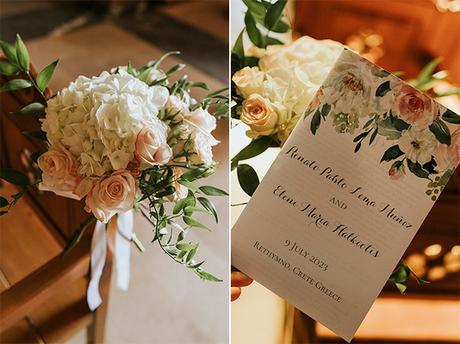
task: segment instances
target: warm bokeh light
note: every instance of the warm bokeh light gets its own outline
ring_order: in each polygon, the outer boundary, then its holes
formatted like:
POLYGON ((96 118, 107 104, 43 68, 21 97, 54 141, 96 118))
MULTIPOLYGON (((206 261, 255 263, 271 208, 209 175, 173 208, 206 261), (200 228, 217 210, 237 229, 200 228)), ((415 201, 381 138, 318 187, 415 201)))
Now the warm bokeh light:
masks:
POLYGON ((447 273, 447 269, 443 266, 437 265, 439 266, 435 266, 429 270, 427 275, 429 280, 432 281, 440 280, 441 279, 445 277, 447 273))
POLYGON ((419 276, 423 276, 425 274, 426 270, 425 265, 426 267, 426 258, 424 255, 417 253, 413 253, 415 254, 412 254, 408 257, 406 259, 407 264, 409 265, 411 269, 415 274, 419 276))
POLYGON ((442 246, 439 244, 434 244, 425 248, 424 253, 428 258, 436 258, 440 254, 442 250, 442 246))

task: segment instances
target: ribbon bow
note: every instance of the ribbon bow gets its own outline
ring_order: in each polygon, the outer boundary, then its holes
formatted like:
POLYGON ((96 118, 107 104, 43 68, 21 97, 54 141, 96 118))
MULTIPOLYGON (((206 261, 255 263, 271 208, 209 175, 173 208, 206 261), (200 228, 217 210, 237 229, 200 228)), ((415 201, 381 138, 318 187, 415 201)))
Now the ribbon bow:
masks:
MULTIPOLYGON (((130 258, 131 242, 133 235, 133 213, 131 209, 130 211, 118 214, 117 219, 117 227, 115 241, 115 249, 114 253, 117 278, 117 287, 123 290, 127 290, 129 285, 130 275, 130 258)), ((97 309, 102 302, 99 290, 99 284, 105 263, 107 250, 107 236, 104 222, 97 221, 93 234, 91 245, 91 277, 87 291, 87 302, 91 311, 97 309)))

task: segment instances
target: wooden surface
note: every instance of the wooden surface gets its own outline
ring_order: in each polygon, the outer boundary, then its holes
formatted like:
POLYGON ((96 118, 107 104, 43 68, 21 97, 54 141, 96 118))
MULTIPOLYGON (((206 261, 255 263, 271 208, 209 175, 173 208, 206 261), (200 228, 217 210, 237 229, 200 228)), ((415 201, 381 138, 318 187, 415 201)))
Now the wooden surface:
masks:
POLYGON ((318 39, 332 39, 345 43, 349 37, 362 31, 371 31, 381 36, 383 40, 381 47, 384 51, 384 55, 377 63, 390 71, 405 71, 405 78, 414 77, 430 59, 440 56, 445 57, 440 67, 451 71, 453 83, 460 84, 460 24, 460 13, 439 12, 431 0, 388 0, 384 1, 364 0, 358 1, 348 0, 296 1, 296 12, 295 29, 303 35, 309 35, 318 39))

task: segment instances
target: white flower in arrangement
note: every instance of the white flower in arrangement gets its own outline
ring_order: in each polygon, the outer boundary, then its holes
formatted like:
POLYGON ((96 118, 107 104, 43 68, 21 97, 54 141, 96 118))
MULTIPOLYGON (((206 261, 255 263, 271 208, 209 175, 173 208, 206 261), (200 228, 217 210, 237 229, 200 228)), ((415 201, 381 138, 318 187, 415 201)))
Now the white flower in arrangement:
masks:
POLYGON ((422 165, 430 161, 433 154, 437 146, 437 141, 435 137, 432 132, 428 129, 420 129, 416 127, 411 127, 403 133, 398 143, 401 150, 410 161, 419 163, 422 165))
POLYGON ((235 84, 239 93, 245 98, 254 93, 261 93, 263 85, 264 77, 264 72, 260 71, 258 67, 246 67, 236 72, 233 76, 232 80, 235 84))
POLYGON ((135 140, 144 123, 158 121, 157 116, 161 107, 166 103, 169 93, 167 88, 160 86, 150 86, 124 71, 120 70, 116 75, 104 72, 98 77, 88 78, 81 76, 48 101, 47 113, 41 127, 46 133, 50 144, 61 144, 80 160, 79 174, 86 176, 94 175, 100 176, 109 171, 125 168, 133 158, 135 140))
POLYGON ((274 133, 276 127, 278 116, 271 103, 259 94, 253 94, 243 101, 242 108, 241 120, 250 127, 252 132, 248 132, 248 136, 267 135, 274 133))
MULTIPOLYGON (((328 74, 343 46, 336 42, 328 40, 321 41, 305 36, 288 45, 269 45, 266 50, 255 49, 251 48, 248 53, 260 58, 258 67, 246 67, 235 73, 232 78, 238 92, 244 99, 249 99, 254 93, 265 99, 265 104, 271 104, 271 108, 275 113, 268 122, 262 125, 252 125, 248 135, 252 137, 271 135, 277 131, 281 142, 285 141, 316 92, 328 74), (275 124, 272 123, 275 116, 277 120, 275 124)), ((255 119, 248 120, 247 116, 241 113, 243 122, 251 122, 255 119)))

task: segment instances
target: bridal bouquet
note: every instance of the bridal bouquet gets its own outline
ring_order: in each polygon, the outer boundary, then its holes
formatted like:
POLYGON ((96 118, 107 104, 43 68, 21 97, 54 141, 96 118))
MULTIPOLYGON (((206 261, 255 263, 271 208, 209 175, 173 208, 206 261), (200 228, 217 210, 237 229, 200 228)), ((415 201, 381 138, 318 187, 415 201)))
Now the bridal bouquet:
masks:
MULTIPOLYGON (((290 28, 284 13, 286 0, 271 2, 260 0, 243 0, 247 8, 244 19, 245 27, 236 40, 232 49, 231 62, 232 71, 231 98, 231 114, 233 119, 247 126, 246 134, 252 141, 232 158, 231 168, 236 171, 241 188, 251 197, 260 182, 257 173, 249 164, 240 162, 260 155, 270 147, 281 147, 286 141, 299 119, 308 114, 309 105, 335 63, 344 46, 337 42, 329 40, 318 40, 305 36, 291 42, 284 43, 278 39, 281 34, 289 32, 290 28), (245 36, 251 43, 250 47, 244 48, 245 36)), ((442 93, 435 91, 434 84, 449 77, 446 71, 433 73, 440 59, 435 59, 422 70, 417 78, 407 81, 413 86, 435 97, 460 94, 460 88, 452 87, 442 93)), ((444 119, 426 124, 434 127, 426 131, 432 141, 436 139, 441 143, 440 148, 445 149, 445 143, 455 140, 455 146, 451 150, 458 149, 458 132, 450 134, 444 122, 457 123, 458 117, 449 114, 442 115, 444 119)), ((372 120, 365 131, 356 137, 358 150, 366 136, 390 135, 391 113, 386 117, 372 120)), ((408 276, 413 275, 419 283, 425 283, 414 274, 404 262, 398 267, 390 278, 403 293, 406 288, 408 276)), ((430 183, 427 193, 435 198, 434 193, 439 193, 453 171, 447 168, 445 174, 430 183)), ((338 116, 333 120, 338 130, 353 133, 351 119, 338 116)), ((400 177, 404 172, 402 161, 398 160, 390 167, 389 174, 392 178, 400 177)), ((401 92, 400 106, 410 107, 421 100, 411 98, 412 94, 401 92)), ((420 164, 431 163, 426 159, 419 159, 420 163, 408 167, 411 172, 421 177, 426 177, 420 164)), ((401 149, 413 133, 409 131, 400 141, 401 149)), ((454 153, 441 151, 439 156, 454 156, 454 153)), ((383 159, 389 161, 402 155, 398 149, 397 156, 383 159)), ((402 129, 397 130, 393 127, 393 134, 401 134, 402 129)), ((322 119, 318 111, 316 115, 316 123, 322 119)), ((376 76, 379 80, 387 75, 376 76)))
POLYGON ((28 188, 38 185, 38 190, 49 191, 61 196, 85 201, 85 210, 92 215, 82 224, 68 244, 66 250, 72 249, 91 222, 97 221, 93 239, 93 251, 96 237, 101 237, 99 247, 105 256, 105 224, 118 213, 119 232, 143 250, 142 245, 132 231, 132 209, 140 211, 153 226, 153 239, 168 256, 208 281, 221 281, 203 269, 203 263, 194 260, 199 244, 188 242, 185 235, 192 229, 209 229, 193 217, 196 212, 207 213, 219 221, 216 209, 208 196, 228 195, 226 192, 212 186, 198 186, 195 181, 213 174, 216 163, 213 159, 212 147, 220 143, 211 135, 216 126, 216 116, 224 116, 229 108, 224 89, 207 94, 202 100, 193 99, 189 92, 193 88, 209 89, 205 83, 188 81, 187 75, 171 83, 171 75, 183 68, 184 64, 178 64, 166 71, 159 68, 165 58, 179 53, 172 52, 137 69, 130 65, 117 67, 93 77, 80 76, 52 97, 47 97, 45 91, 58 62, 53 62, 35 76, 31 73, 28 51, 18 34, 15 46, 1 41, 1 47, 7 60, 0 61, 0 72, 11 79, 0 87, 1 92, 14 91, 33 87, 39 93, 40 100, 27 105, 13 115, 41 116, 41 131, 27 134, 44 141, 46 149, 33 155, 42 174, 36 182, 30 183, 27 177, 19 171, 7 168, 0 169, 0 177, 20 187, 21 191, 10 199, 1 197, 2 215, 6 214, 28 188), (211 107, 215 114, 209 113, 211 107))

